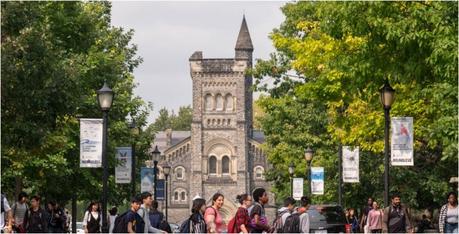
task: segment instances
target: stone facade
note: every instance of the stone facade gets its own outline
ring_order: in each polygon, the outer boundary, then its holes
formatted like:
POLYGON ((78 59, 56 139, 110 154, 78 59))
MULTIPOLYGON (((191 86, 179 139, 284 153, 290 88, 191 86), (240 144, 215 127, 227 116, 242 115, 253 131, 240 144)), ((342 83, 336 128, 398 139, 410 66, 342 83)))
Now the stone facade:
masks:
POLYGON ((172 167, 168 190, 169 198, 168 214, 170 222, 180 223, 189 216, 193 197, 198 196, 207 199, 210 205, 212 195, 218 191, 225 196, 225 202, 221 212, 227 222, 235 214, 238 205, 235 201, 236 194, 250 193, 256 188, 265 187, 270 196, 270 203, 267 207, 268 216, 274 216, 274 198, 270 192, 270 184, 264 180, 264 172, 269 166, 265 156, 260 147, 264 140, 263 132, 253 130, 252 125, 253 109, 252 111, 253 95, 251 90, 252 82, 252 77, 247 75, 245 70, 252 67, 252 56, 253 48, 246 22, 244 17, 238 37, 235 50, 235 58, 215 59, 204 58, 201 51, 194 52, 190 59, 190 71, 193 87, 193 117, 191 127, 191 132, 166 130, 157 134, 152 147, 158 146, 164 157, 172 167))

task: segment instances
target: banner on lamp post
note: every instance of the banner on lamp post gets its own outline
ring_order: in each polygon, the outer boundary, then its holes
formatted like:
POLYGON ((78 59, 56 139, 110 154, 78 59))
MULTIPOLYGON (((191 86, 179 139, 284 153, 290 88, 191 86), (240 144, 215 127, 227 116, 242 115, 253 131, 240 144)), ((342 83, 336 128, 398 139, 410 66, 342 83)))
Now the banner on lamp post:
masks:
POLYGON ((116 150, 116 158, 118 162, 118 164, 115 169, 115 182, 120 184, 129 183, 131 182, 132 168, 132 148, 130 147, 117 147, 116 150))
POLYGON ((342 178, 344 183, 359 183, 359 147, 354 147, 352 151, 352 148, 348 146, 343 146, 343 161, 342 159, 343 174, 342 178))
POLYGON ((392 117, 391 120, 391 166, 414 166, 413 151, 413 117, 392 117))
POLYGON ((102 166, 102 152, 103 130, 103 119, 80 119, 80 167, 85 168, 96 168, 102 166))
POLYGON ((293 178, 293 194, 292 194, 294 199, 296 200, 300 200, 303 195, 303 191, 304 179, 302 178, 293 178))
POLYGON ((154 191, 154 168, 141 167, 141 193, 144 192, 150 192, 152 195, 154 191))
POLYGON ((324 193, 324 168, 322 167, 311 167, 311 190, 312 194, 319 195, 323 195, 324 193))

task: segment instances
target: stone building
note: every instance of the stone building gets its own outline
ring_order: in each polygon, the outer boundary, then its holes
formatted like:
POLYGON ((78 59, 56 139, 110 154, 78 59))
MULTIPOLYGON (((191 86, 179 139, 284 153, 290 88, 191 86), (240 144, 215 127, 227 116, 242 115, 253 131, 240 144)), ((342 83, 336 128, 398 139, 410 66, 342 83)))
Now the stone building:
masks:
POLYGON ((169 221, 179 223, 189 216, 193 197, 199 196, 205 198, 210 204, 212 195, 218 191, 225 196, 224 206, 221 210, 225 220, 229 220, 236 212, 238 205, 235 200, 236 194, 249 193, 260 186, 267 189, 271 201, 266 210, 269 216, 274 216, 274 197, 270 192, 270 184, 265 181, 264 173, 269 167, 265 156, 260 147, 264 140, 263 132, 254 130, 252 123, 253 113, 252 77, 246 74, 246 69, 252 67, 252 57, 253 47, 246 21, 244 16, 237 40, 234 58, 204 58, 201 51, 195 51, 189 59, 191 76, 193 87, 193 115, 191 127, 191 131, 177 131, 169 130, 157 133, 151 148, 157 146, 172 168, 169 183, 169 204, 168 208, 169 221))

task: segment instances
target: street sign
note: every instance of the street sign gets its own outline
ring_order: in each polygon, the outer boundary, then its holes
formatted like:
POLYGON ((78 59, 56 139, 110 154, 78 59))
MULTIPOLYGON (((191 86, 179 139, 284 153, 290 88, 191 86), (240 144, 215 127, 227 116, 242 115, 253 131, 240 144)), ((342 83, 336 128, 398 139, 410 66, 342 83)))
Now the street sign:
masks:
POLYGON ((323 195, 324 193, 324 168, 322 167, 311 167, 311 190, 312 194, 319 195, 323 195))
POLYGON ((303 191, 304 179, 302 178, 293 178, 293 194, 292 194, 294 199, 296 200, 300 200, 303 195, 303 191))
POLYGON ((122 184, 129 183, 131 182, 131 178, 132 170, 131 172, 132 160, 132 151, 131 147, 117 147, 116 150, 116 158, 119 164, 116 166, 115 171, 115 182, 118 183, 122 184))
POLYGON ((89 168, 97 168, 102 166, 102 148, 103 126, 103 119, 80 119, 80 167, 89 168))

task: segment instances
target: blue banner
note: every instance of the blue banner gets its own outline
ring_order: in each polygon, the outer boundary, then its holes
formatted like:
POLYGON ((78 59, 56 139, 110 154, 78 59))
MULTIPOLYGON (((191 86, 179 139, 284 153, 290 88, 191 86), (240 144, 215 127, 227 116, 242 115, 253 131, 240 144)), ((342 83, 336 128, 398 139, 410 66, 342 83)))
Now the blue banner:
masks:
POLYGON ((148 192, 153 193, 154 183, 154 169, 152 168, 142 167, 141 170, 141 192, 148 192))
POLYGON ((156 199, 159 200, 164 200, 165 198, 165 180, 157 180, 156 195, 156 199))

